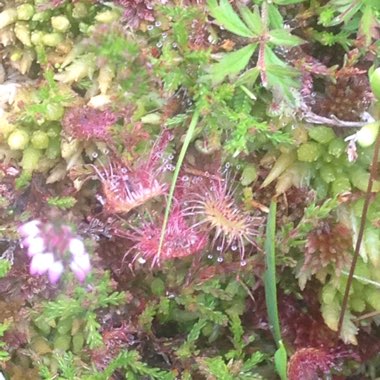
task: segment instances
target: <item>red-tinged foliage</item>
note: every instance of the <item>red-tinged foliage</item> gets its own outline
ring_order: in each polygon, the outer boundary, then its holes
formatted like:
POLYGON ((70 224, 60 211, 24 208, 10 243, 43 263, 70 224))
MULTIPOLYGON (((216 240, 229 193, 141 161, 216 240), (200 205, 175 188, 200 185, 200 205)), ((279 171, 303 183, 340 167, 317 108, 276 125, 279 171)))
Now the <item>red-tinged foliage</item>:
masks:
POLYGON ((63 129, 68 135, 81 140, 90 140, 92 139, 104 141, 109 141, 111 137, 110 128, 117 122, 117 116, 109 110, 99 110, 87 106, 81 107, 74 107, 67 110, 62 121, 63 129))
MULTIPOLYGON (((304 348, 296 351, 290 359, 288 366, 288 376, 289 380, 316 380, 321 379, 323 375, 329 374, 332 369, 336 369, 338 367, 337 360, 344 358, 344 353, 333 353, 335 352, 324 349, 312 348, 304 348)), ((348 352, 347 356, 351 356, 348 352)))
POLYGON ((134 338, 133 334, 134 330, 131 326, 126 323, 122 323, 119 327, 108 327, 102 330, 102 334, 103 340, 104 345, 101 347, 92 351, 90 355, 91 356, 91 360, 95 365, 98 370, 104 370, 108 365, 122 350, 126 350, 130 345, 134 343, 134 338))
MULTIPOLYGON (((302 301, 298 300, 292 295, 286 295, 280 292, 278 296, 278 302, 281 332, 284 341, 290 353, 293 349, 295 353, 289 364, 289 379, 319 379, 318 372, 327 372, 333 369, 339 370, 344 359, 349 359, 361 362, 365 362, 377 355, 380 349, 380 343, 372 330, 365 331, 361 330, 358 335, 358 346, 344 344, 338 337, 336 333, 328 328, 325 324, 322 317, 315 284, 307 287, 303 294, 302 301)), ((270 334, 266 311, 264 289, 260 288, 253 293, 255 301, 253 307, 249 307, 249 317, 256 329, 261 329, 270 334)))
POLYGON ((134 29, 138 28, 142 22, 152 22, 156 19, 154 19, 153 5, 153 1, 145 0, 115 0, 115 3, 123 7, 124 11, 123 16, 129 26, 134 29))
POLYGON ((239 253, 242 260, 244 259, 247 248, 251 251, 256 245, 255 239, 259 232, 259 227, 263 222, 262 218, 252 216, 241 208, 236 202, 234 198, 234 191, 231 187, 231 183, 230 178, 224 178, 208 175, 208 181, 200 185, 198 193, 193 193, 186 209, 186 214, 199 219, 193 225, 193 227, 209 233, 213 235, 212 244, 218 252, 222 254, 230 249, 234 252, 239 253))
MULTIPOLYGON (((160 261, 171 260, 175 258, 181 258, 194 255, 200 252, 205 248, 207 241, 206 235, 197 231, 188 225, 179 207, 175 206, 170 215, 168 221, 164 241, 161 252, 160 261)), ((145 260, 151 260, 155 263, 157 256, 162 227, 162 220, 158 223, 148 222, 143 223, 140 227, 134 228, 132 232, 127 233, 128 238, 135 243, 128 253, 135 252, 134 259, 141 257, 145 260)))
POLYGON ((333 263, 335 272, 339 275, 343 269, 348 267, 351 261, 352 241, 352 233, 348 227, 340 223, 333 223, 324 221, 308 235, 305 250, 305 260, 300 272, 305 272, 306 271, 311 274, 315 274, 329 265, 333 263))
POLYGON ((101 167, 93 166, 101 182, 104 199, 102 199, 106 212, 110 214, 117 213, 125 214, 153 199, 165 194, 167 189, 166 185, 162 180, 163 173, 174 168, 168 161, 168 159, 163 159, 163 153, 170 139, 170 134, 165 131, 156 142, 149 153, 148 157, 140 157, 139 161, 129 164, 117 158, 106 166, 102 165, 101 167))

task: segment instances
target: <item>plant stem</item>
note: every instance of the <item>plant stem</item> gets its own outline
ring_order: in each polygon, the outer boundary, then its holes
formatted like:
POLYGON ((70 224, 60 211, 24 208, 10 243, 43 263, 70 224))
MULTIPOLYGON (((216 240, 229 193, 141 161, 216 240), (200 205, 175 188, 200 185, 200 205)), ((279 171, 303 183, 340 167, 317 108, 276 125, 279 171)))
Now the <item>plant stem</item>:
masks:
POLYGON ((366 223, 366 219, 368 211, 371 198, 371 193, 374 179, 375 179, 377 170, 379 153, 380 145, 380 132, 377 136, 372 160, 369 180, 368 183, 365 200, 362 212, 360 226, 356 243, 353 259, 351 265, 350 271, 348 277, 344 295, 338 324, 338 328, 337 332, 338 336, 340 336, 344 319, 345 312, 347 308, 349 293, 351 286, 354 274, 355 269, 359 255, 361 244, 363 237, 366 223))
POLYGON ((155 258, 152 263, 152 267, 156 263, 159 265, 163 245, 166 232, 167 225, 170 213, 174 192, 176 185, 179 173, 181 168, 187 151, 190 143, 192 139, 200 114, 199 110, 195 110, 193 115, 188 129, 177 161, 170 188, 167 200, 166 205, 163 223, 161 231, 160 239, 157 254, 155 258))

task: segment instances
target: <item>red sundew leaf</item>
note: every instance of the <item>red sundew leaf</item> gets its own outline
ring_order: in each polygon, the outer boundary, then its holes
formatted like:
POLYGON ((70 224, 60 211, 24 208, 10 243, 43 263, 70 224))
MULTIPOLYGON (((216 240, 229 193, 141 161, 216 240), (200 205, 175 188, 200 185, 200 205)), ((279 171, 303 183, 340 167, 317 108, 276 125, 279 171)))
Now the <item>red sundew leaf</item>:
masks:
POLYGON ((97 139, 99 140, 106 141, 110 139, 110 127, 116 123, 117 119, 116 115, 109 111, 103 111, 86 106, 84 107, 75 107, 68 110, 65 114, 62 123, 64 131, 69 135, 78 139, 83 140, 97 139))

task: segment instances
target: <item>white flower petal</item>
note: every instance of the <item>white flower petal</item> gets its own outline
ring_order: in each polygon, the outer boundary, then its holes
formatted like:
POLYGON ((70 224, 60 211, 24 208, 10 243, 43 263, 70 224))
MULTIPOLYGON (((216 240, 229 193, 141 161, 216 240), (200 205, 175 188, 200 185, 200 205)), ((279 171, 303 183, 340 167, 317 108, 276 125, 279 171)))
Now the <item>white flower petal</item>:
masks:
POLYGON ((33 237, 37 236, 40 232, 40 228, 39 227, 41 223, 39 220, 32 220, 20 226, 18 229, 19 234, 23 237, 33 237))
POLYGON ((56 261, 49 267, 48 272, 49 281, 53 284, 57 283, 64 269, 63 265, 61 261, 56 261))
POLYGON ((83 255, 85 252, 85 247, 83 243, 80 239, 76 238, 72 238, 69 242, 69 250, 74 256, 79 255, 83 255))

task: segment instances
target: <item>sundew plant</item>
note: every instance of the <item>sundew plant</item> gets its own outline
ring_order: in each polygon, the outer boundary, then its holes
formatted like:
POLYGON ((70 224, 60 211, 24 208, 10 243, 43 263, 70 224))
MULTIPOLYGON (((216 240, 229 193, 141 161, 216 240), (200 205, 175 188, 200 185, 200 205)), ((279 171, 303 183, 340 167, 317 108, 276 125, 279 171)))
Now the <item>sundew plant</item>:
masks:
POLYGON ((377 379, 380 375, 380 158, 380 1, 372 0, 9 0, 0 2, 0 379, 13 380, 204 380, 248 380, 377 379))

